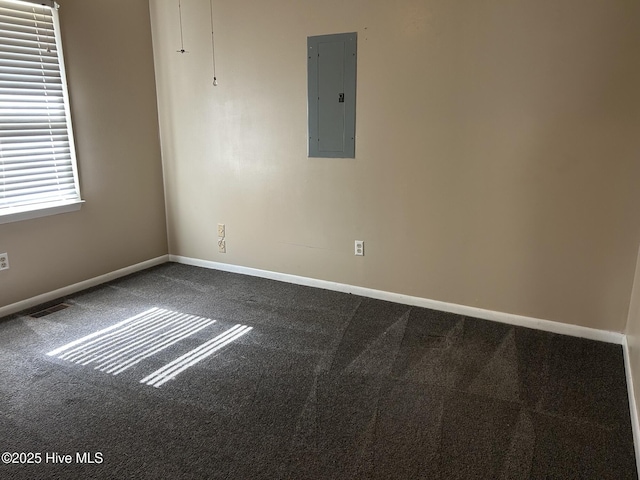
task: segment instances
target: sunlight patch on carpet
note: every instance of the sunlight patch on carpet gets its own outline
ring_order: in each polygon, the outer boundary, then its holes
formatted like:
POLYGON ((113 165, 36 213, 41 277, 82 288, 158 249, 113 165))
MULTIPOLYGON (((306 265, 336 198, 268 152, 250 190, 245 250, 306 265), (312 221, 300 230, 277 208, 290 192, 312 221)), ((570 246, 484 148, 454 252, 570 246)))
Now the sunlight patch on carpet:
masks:
POLYGON ((157 388, 175 377, 180 373, 192 366, 208 357, 225 346, 249 332, 253 328, 238 324, 209 341, 179 357, 173 361, 142 379, 141 382, 153 386, 157 388))

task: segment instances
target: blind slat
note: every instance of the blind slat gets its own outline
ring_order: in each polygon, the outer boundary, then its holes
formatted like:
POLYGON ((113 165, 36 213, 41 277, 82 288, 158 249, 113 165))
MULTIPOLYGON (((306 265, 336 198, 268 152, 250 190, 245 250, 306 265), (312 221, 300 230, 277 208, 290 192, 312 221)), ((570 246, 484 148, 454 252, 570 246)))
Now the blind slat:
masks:
POLYGON ((54 169, 44 168, 39 169, 23 170, 16 172, 21 174, 12 175, 5 177, 5 183, 6 186, 28 183, 32 181, 44 181, 61 177, 68 177, 72 178, 73 174, 73 170, 71 165, 67 165, 65 166, 61 166, 54 169))
POLYGON ((45 137, 40 140, 37 139, 33 140, 33 137, 28 141, 21 139, 11 142, 7 141, 3 141, 3 150, 8 151, 16 149, 25 149, 25 145, 35 150, 46 148, 55 148, 64 147, 68 148, 69 144, 68 139, 63 136, 57 136, 57 138, 52 137, 45 137))
POLYGON ((29 130, 11 131, 0 132, 0 141, 6 141, 9 143, 20 141, 29 142, 33 138, 41 139, 44 135, 48 138, 51 134, 55 137, 62 136, 68 138, 66 129, 47 129, 42 130, 36 129, 29 130))
POLYGON ((24 162, 28 162, 32 160, 39 159, 42 157, 47 158, 50 156, 54 157, 57 155, 61 155, 69 152, 69 148, 62 147, 58 148, 53 148, 53 145, 46 148, 41 148, 3 149, 1 158, 4 160, 3 164, 8 165, 11 161, 11 160, 16 158, 20 161, 24 162))
POLYGON ((59 184, 69 184, 73 183, 73 172, 70 168, 69 170, 57 172, 54 174, 36 174, 26 177, 13 177, 10 182, 5 182, 5 192, 14 192, 23 191, 32 187, 52 187, 59 184))
POLYGON ((55 170, 58 166, 62 166, 64 163, 71 164, 68 157, 65 159, 63 158, 55 160, 51 159, 37 159, 33 160, 27 164, 27 163, 18 164, 18 162, 8 163, 3 167, 0 167, 0 176, 3 176, 3 169, 4 167, 4 174, 8 176, 13 169, 17 169, 22 168, 26 169, 49 168, 55 170))
POLYGON ((9 183, 5 184, 5 194, 12 194, 16 195, 19 191, 22 194, 28 194, 30 189, 36 187, 41 191, 47 190, 52 191, 58 190, 58 187, 65 188, 73 183, 73 174, 72 170, 67 172, 61 172, 55 175, 39 175, 28 178, 23 178, 21 182, 9 183))
POLYGON ((75 190, 72 186, 62 186, 57 188, 38 187, 31 190, 26 190, 20 191, 11 196, 5 195, 0 192, 0 199, 2 199, 6 202, 7 206, 29 205, 31 203, 52 202, 73 199, 77 197, 75 190))

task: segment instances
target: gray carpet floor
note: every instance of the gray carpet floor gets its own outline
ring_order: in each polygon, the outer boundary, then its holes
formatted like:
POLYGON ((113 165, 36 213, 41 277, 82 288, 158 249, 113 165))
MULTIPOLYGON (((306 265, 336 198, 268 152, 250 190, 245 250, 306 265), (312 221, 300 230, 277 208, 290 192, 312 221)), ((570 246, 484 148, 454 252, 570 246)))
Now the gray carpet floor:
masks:
POLYGON ((622 350, 620 346, 559 335, 420 308, 234 274, 168 263, 62 299, 70 307, 36 319, 27 312, 0 319, 0 452, 14 452, 0 464, 0 479, 150 478, 197 479, 626 479, 637 479, 622 350), (148 378, 162 379, 161 385, 153 384, 148 378))

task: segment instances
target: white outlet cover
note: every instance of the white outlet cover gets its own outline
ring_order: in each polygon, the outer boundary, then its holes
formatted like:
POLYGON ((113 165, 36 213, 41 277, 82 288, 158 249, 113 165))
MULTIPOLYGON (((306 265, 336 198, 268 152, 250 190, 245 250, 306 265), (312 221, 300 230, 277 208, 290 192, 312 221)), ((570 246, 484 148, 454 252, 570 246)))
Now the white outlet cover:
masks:
POLYGON ((9 263, 8 254, 6 253, 0 253, 0 270, 4 270, 9 269, 9 263))

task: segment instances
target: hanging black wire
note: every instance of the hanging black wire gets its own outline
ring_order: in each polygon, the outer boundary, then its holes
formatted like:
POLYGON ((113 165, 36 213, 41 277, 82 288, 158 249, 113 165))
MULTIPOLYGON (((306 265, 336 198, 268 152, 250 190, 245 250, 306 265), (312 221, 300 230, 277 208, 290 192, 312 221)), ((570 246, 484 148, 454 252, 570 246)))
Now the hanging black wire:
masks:
POLYGON ((184 48, 183 28, 182 17, 181 4, 181 0, 178 0, 179 12, 179 17, 180 33, 181 45, 181 49, 176 52, 180 53, 188 53, 184 48))
POLYGON ((212 4, 213 0, 210 0, 210 11, 211 33, 212 54, 213 74, 213 86, 217 86, 216 68, 215 51, 214 29, 213 24, 213 8, 212 4))

